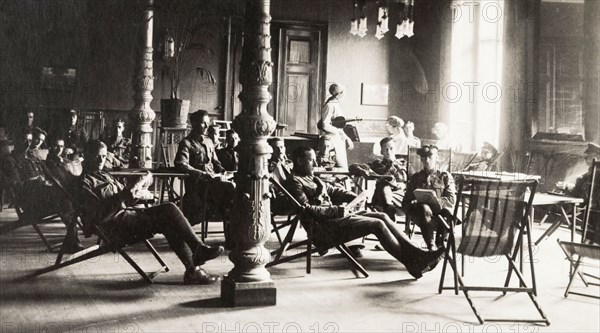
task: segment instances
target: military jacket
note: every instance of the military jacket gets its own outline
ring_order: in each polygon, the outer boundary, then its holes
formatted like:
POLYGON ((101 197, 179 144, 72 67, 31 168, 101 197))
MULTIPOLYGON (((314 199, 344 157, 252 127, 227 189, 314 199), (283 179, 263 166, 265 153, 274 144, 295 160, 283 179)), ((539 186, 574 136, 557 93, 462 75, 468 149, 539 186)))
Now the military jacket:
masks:
POLYGON ((421 171, 411 176, 407 185, 406 193, 403 202, 403 207, 408 210, 412 206, 411 202, 415 199, 413 191, 416 189, 429 189, 434 190, 442 208, 452 210, 454 206, 456 198, 456 190, 454 180, 452 176, 449 172, 444 172, 437 170, 433 172, 429 172, 425 170, 421 170, 421 171))
POLYGON ((180 142, 174 163, 179 168, 183 170, 191 170, 195 169, 207 172, 210 174, 219 173, 225 171, 218 159, 215 148, 212 142, 208 137, 204 136, 199 140, 189 135, 180 142))

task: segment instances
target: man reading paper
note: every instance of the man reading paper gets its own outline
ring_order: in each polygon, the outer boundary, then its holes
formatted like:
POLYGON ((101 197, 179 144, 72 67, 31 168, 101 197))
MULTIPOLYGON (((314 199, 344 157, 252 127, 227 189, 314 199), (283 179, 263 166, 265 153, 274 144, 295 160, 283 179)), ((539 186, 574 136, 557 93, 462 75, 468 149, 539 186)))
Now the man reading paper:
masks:
POLYGON ((385 213, 377 212, 364 212, 351 213, 351 206, 344 203, 352 202, 357 197, 354 193, 327 184, 314 175, 314 168, 316 164, 316 155, 313 149, 306 147, 298 147, 293 154, 293 163, 292 178, 287 180, 286 186, 291 195, 304 207, 302 223, 313 222, 313 234, 314 244, 319 248, 324 250, 337 244, 350 241, 371 234, 376 236, 385 250, 405 266, 410 274, 417 279, 424 273, 434 268, 443 255, 442 247, 437 251, 423 251, 412 244, 403 233, 396 229, 396 225, 385 213))
POLYGON ((81 200, 83 231, 88 236, 93 230, 93 225, 101 225, 106 236, 118 246, 129 244, 151 237, 155 234, 159 233, 164 235, 169 245, 178 257, 186 269, 183 277, 184 284, 192 284, 196 285, 213 284, 219 280, 218 275, 209 274, 201 266, 207 261, 216 258, 222 254, 224 250, 221 246, 209 246, 203 243, 195 234, 188 221, 174 203, 165 203, 146 208, 134 207, 138 199, 143 198, 148 185, 152 183, 152 174, 148 173, 144 174, 135 182, 130 183, 126 186, 122 184, 111 175, 103 170, 107 157, 107 146, 101 140, 93 140, 86 143, 83 173, 81 177, 79 191, 75 197, 81 200))
POLYGON ((444 232, 443 227, 436 216, 451 217, 455 201, 455 185, 452 175, 448 172, 439 171, 437 167, 438 149, 435 145, 426 145, 418 149, 417 153, 421 158, 423 169, 410 177, 407 185, 406 194, 403 200, 403 207, 408 217, 421 229, 423 237, 428 249, 432 250, 443 245, 443 236, 444 232), (433 240, 433 234, 436 229, 438 232, 438 237, 436 237, 435 246, 433 240), (420 191, 415 196, 415 191, 420 189, 433 191, 420 191))

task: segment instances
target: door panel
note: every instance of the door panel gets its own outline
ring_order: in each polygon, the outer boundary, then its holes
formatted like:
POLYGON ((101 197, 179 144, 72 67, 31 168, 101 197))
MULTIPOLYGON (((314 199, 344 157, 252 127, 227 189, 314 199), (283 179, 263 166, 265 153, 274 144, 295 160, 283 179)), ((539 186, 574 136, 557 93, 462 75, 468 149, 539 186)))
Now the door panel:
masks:
POLYGON ((272 36, 278 36, 277 40, 273 45, 273 53, 276 66, 274 72, 276 78, 273 83, 273 101, 268 109, 277 121, 289 125, 284 131, 276 134, 287 136, 296 132, 317 133, 316 125, 320 112, 324 88, 324 61, 326 40, 325 36, 327 30, 325 25, 312 25, 280 23, 273 23, 272 28, 272 36))
POLYGON ((282 117, 282 121, 288 125, 287 130, 289 132, 306 132, 309 125, 309 113, 306 111, 310 109, 310 97, 308 93, 310 84, 310 75, 302 74, 287 74, 287 90, 285 98, 285 117, 282 117))

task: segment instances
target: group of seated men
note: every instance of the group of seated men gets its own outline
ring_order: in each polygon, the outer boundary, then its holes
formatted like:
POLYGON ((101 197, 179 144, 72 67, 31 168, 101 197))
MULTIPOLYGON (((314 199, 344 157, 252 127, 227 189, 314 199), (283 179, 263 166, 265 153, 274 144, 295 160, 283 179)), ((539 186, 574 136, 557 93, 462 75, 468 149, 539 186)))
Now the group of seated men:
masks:
MULTIPOLYGON (((315 245, 323 249, 371 234, 376 236, 384 250, 406 266, 409 273, 416 278, 434 267, 443 255, 443 240, 439 237, 433 242, 433 231, 440 228, 435 215, 449 215, 455 200, 455 187, 450 173, 437 170, 437 147, 425 145, 418 150, 424 169, 413 175, 406 186, 406 171, 395 158, 393 138, 385 138, 380 141, 383 158, 367 164, 350 166, 351 171, 361 175, 380 175, 372 202, 384 212, 352 212, 344 205, 357 197, 354 193, 328 183, 315 176, 316 154, 311 148, 301 147, 293 151, 291 163, 287 158, 282 138, 272 138, 268 141, 273 150, 268 167, 274 178, 283 183, 293 197, 305 207, 306 215, 302 223, 313 223, 315 245), (421 229, 428 251, 414 245, 395 227, 395 213, 398 206, 402 208, 421 229), (412 194, 415 188, 433 189, 439 199, 439 208, 435 211, 430 205, 418 202, 412 194)), ((220 208, 224 220, 229 217, 228 211, 236 184, 217 176, 224 171, 213 142, 207 135, 210 119, 207 112, 201 110, 190 115, 192 129, 189 135, 181 141, 175 159, 175 166, 191 176, 187 181, 183 213, 171 202, 147 208, 133 207, 141 192, 151 181, 151 174, 125 186, 104 170, 109 155, 107 145, 99 140, 91 140, 85 144, 82 175, 79 179, 76 196, 81 199, 85 235, 92 232, 91 225, 102 225, 108 236, 117 244, 126 244, 147 238, 156 233, 162 233, 185 267, 184 284, 207 284, 216 282, 218 278, 201 268, 202 264, 221 255, 224 249, 220 246, 206 246, 190 228, 199 218, 200 205, 205 204, 220 208)), ((17 172, 15 179, 20 182, 22 191, 36 194, 33 203, 41 207, 59 207, 62 215, 72 214, 74 210, 69 201, 44 177, 50 170, 64 163, 64 141, 55 140, 45 163, 40 160, 39 149, 47 134, 35 128, 30 144, 25 140, 19 143, 9 158, 3 158, 3 174, 5 163, 17 172)), ((286 213, 290 209, 282 195, 275 193, 272 206, 275 214, 286 213)), ((81 247, 74 232, 71 248, 77 251, 81 247)), ((234 137, 229 151, 235 153, 234 137)), ((66 215, 63 220, 67 223, 72 218, 66 215)), ((226 230, 226 240, 230 238, 230 230, 226 230)), ((236 162, 236 154, 230 154, 236 162)))
MULTIPOLYGON (((107 144, 99 140, 86 141, 76 160, 69 160, 69 156, 64 153, 65 144, 62 138, 55 139, 45 160, 40 148, 48 134, 36 127, 30 135, 24 135, 21 140, 15 140, 15 148, 11 153, 6 142, 2 143, 2 176, 3 188, 10 188, 15 195, 14 200, 26 213, 37 219, 57 212, 66 226, 76 228, 77 224, 73 222, 76 206, 80 208, 83 231, 86 236, 93 234, 95 226, 101 226, 104 232, 118 247, 145 239, 156 233, 163 233, 170 246, 186 268, 183 279, 185 284, 209 284, 218 281, 218 276, 209 274, 200 267, 207 261, 215 258, 222 254, 224 250, 221 246, 207 246, 194 233, 189 222, 177 207, 171 203, 163 204, 147 208, 141 208, 136 204, 152 180, 152 175, 148 174, 125 186, 105 171, 109 157, 107 144), (76 177, 67 165, 82 162, 84 168, 78 173, 81 177, 76 177), (56 180, 72 192, 70 196, 57 185, 56 180)), ((72 254, 85 248, 79 243, 76 229, 69 233, 71 238, 65 240, 65 251, 72 254)), ((116 140, 108 140, 121 149, 129 142, 121 139, 121 144, 116 140)), ((123 123, 119 123, 118 127, 122 128, 123 123)), ((121 153, 120 158, 126 157, 121 153)), ((116 154, 111 154, 114 159, 116 154)))
MULTIPOLYGON (((61 139, 56 139, 50 147, 47 157, 42 153, 41 148, 48 134, 43 130, 35 127, 31 133, 24 132, 21 140, 16 140, 14 150, 10 152, 8 144, 3 141, 0 159, 2 163, 2 170, 1 175, 3 188, 8 190, 12 195, 11 199, 22 209, 26 217, 36 219, 58 213, 65 225, 76 228, 71 222, 74 212, 73 207, 60 190, 56 188, 50 180, 49 176, 62 179, 66 181, 72 179, 68 174, 64 154, 65 142, 61 139)), ((72 253, 83 249, 75 233, 70 233, 72 237, 66 240, 66 251, 72 253)))
POLYGON ((366 164, 352 164, 349 168, 350 173, 357 176, 372 177, 377 179, 372 201, 373 206, 387 214, 390 219, 394 220, 399 209, 403 210, 406 214, 408 219, 420 227, 426 245, 429 250, 433 250, 443 245, 443 224, 439 223, 437 216, 450 217, 455 203, 455 184, 452 176, 449 172, 438 170, 438 147, 431 145, 423 145, 417 151, 424 168, 409 178, 406 169, 405 161, 396 159, 394 137, 385 137, 380 142, 382 159, 378 159, 366 164), (417 201, 413 193, 417 189, 424 189, 433 190, 439 203, 433 207, 429 204, 417 201), (438 236, 434 243, 434 230, 438 236))

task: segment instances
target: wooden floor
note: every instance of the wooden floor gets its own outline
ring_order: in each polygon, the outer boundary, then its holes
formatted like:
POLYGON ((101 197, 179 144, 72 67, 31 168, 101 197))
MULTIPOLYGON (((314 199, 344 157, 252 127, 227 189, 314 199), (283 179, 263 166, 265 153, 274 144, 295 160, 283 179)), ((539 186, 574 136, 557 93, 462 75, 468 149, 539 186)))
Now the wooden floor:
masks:
MULTIPOLYGON (((568 275, 568 264, 555 241, 557 237, 568 239, 568 230, 561 229, 534 249, 538 279, 539 301, 551 322, 551 326, 543 327, 512 323, 478 325, 465 298, 449 292, 439 295, 437 289, 441 268, 436 269, 417 281, 412 279, 403 266, 386 253, 373 251, 374 242, 368 241, 364 258, 359 260, 372 275, 367 279, 354 277, 343 258, 336 253, 323 257, 315 257, 313 273, 306 276, 302 259, 269 269, 277 288, 277 305, 272 307, 228 308, 221 305, 219 284, 207 287, 182 285, 183 268, 161 235, 152 241, 170 266, 172 271, 158 275, 152 285, 145 284, 137 273, 119 256, 110 254, 35 278, 23 278, 32 271, 52 264, 56 256, 47 251, 31 227, 26 226, 1 235, 0 292, 0 332, 223 332, 227 331, 266 332, 372 332, 393 331, 422 332, 429 331, 464 332, 521 332, 600 331, 600 304, 598 300, 576 296, 563 297, 568 275)), ((482 314, 495 316, 512 315, 519 317, 535 316, 535 311, 526 295, 509 295, 503 298, 493 292, 474 297, 482 314)), ((490 279, 501 275, 505 264, 497 265, 481 260, 467 262, 467 269, 475 278, 490 279)), ((142 245, 128 249, 143 268, 156 268, 156 262, 142 245)), ((233 266, 224 255, 204 266, 210 271, 224 276, 233 266)), ((43 229, 55 241, 59 241, 65 227, 58 223, 43 225, 43 229)), ((13 210, 5 210, 0 216, 4 225, 16 219, 13 210)), ((548 224, 541 227, 535 224, 534 236, 541 234, 548 224)), ((208 242, 218 242, 223 240, 214 235, 208 242)), ((267 245, 274 246, 277 240, 273 236, 267 245)), ((94 244, 90 238, 85 244, 94 244)))

